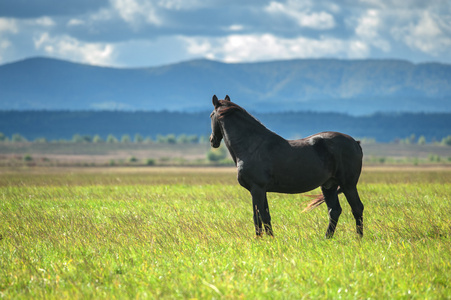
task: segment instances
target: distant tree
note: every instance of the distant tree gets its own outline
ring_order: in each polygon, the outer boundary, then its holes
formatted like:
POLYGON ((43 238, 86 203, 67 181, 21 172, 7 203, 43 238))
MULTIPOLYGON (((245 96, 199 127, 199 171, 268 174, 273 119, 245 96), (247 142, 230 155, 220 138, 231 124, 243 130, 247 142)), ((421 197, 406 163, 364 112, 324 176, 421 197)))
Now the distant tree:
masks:
POLYGON ((0 142, 3 141, 5 141, 6 140, 6 136, 1 132, 0 133, 0 142))
POLYGON ((372 144, 376 144, 376 139, 374 138, 363 137, 365 138, 361 138, 360 140, 362 144, 366 144, 367 145, 372 144))
POLYGON ((423 135, 419 137, 418 141, 418 145, 425 145, 426 143, 426 139, 423 135))
POLYGON ((26 142, 27 140, 26 138, 21 135, 17 133, 13 134, 11 139, 13 143, 14 142, 26 142))
POLYGON ((451 146, 451 135, 448 135, 448 136, 442 139, 441 143, 442 145, 451 146))
POLYGON ((395 138, 392 143, 395 144, 400 144, 401 143, 401 139, 399 138, 395 138))
POLYGON ((91 136, 87 135, 74 134, 72 140, 72 142, 77 143, 88 143, 92 142, 92 140, 91 136))
POLYGON ((203 135, 199 138, 199 142, 201 143, 205 143, 209 142, 209 136, 205 136, 203 135))
POLYGON ((33 159, 31 155, 30 154, 26 154, 23 158, 24 161, 28 162, 33 161, 33 159))
POLYGON ((166 137, 162 135, 158 134, 156 138, 157 143, 166 143, 167 141, 166 137))
POLYGON ((114 135, 110 134, 107 136, 106 142, 109 143, 117 143, 118 141, 116 137, 114 135))
POLYGON ((429 161, 434 162, 439 162, 441 161, 441 157, 439 155, 435 154, 430 154, 429 157, 429 161))
POLYGON ((159 134, 158 136, 157 134, 157 143, 162 143, 175 144, 177 143, 177 139, 175 135, 173 134, 169 134, 165 136, 159 134))
POLYGON ((131 163, 135 163, 138 162, 138 159, 134 156, 131 157, 127 160, 131 163))
POLYGON ((177 139, 177 143, 185 144, 189 143, 189 140, 187 135, 183 134, 182 134, 178 136, 177 139))
POLYGON ((416 138, 415 134, 414 134, 410 135, 410 136, 400 140, 400 143, 402 144, 411 145, 409 144, 414 144, 416 140, 416 138))
POLYGON ((39 137, 41 138, 36 138, 34 141, 34 142, 39 143, 46 143, 48 142, 46 138, 44 137, 39 137))
POLYGON ((144 139, 138 132, 137 134, 135 134, 134 138, 134 142, 137 143, 141 143, 145 140, 144 139))
POLYGON ((95 135, 92 140, 93 143, 101 143, 105 141, 99 136, 99 135, 95 135))
POLYGON ((146 165, 151 166, 155 165, 155 159, 148 158, 146 161, 146 165))
POLYGON ((199 143, 199 137, 196 135, 191 135, 187 137, 189 138, 188 139, 189 143, 193 143, 194 144, 199 143))
POLYGON ((81 135, 79 134, 74 134, 72 138, 72 142, 76 143, 80 143, 83 142, 83 139, 81 135))
POLYGON ((121 143, 130 143, 131 141, 131 139, 129 135, 128 134, 124 134, 121 138, 121 143))
POLYGON ((175 135, 173 134, 168 134, 166 137, 166 139, 167 143, 172 144, 178 143, 177 142, 177 140, 175 135))

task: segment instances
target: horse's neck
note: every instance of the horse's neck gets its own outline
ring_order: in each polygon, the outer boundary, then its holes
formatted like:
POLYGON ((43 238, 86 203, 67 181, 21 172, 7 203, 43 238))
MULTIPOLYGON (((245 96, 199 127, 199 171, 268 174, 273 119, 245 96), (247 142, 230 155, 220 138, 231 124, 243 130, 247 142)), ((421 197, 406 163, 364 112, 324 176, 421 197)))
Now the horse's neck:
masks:
POLYGON ((270 131, 263 125, 251 116, 244 115, 244 113, 237 113, 230 116, 225 120, 223 122, 223 126, 224 140, 234 160, 241 159, 245 156, 254 152, 270 135, 274 135, 274 133, 270 131))

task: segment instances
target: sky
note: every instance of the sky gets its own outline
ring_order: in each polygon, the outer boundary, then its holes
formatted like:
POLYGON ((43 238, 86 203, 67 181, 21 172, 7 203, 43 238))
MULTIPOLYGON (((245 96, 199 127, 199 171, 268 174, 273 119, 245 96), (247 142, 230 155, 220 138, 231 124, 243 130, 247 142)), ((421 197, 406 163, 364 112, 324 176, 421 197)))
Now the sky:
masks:
POLYGON ((40 55, 94 65, 117 67, 144 67, 159 66, 194 59, 204 58, 231 63, 281 60, 301 58, 376 59, 390 58, 407 60, 415 63, 436 62, 451 64, 451 0, 309 0, 301 1, 289 0, 281 1, 259 0, 0 0, 0 65, 40 55))

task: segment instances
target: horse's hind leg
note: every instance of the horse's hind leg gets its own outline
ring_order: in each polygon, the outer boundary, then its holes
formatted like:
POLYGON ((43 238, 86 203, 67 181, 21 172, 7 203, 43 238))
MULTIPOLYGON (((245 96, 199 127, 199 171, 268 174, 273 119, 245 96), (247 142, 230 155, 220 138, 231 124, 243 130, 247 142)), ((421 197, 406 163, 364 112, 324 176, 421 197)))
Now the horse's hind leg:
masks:
POLYGON ((356 229, 357 233, 361 236, 363 236, 363 214, 364 206, 360 199, 356 186, 351 186, 353 187, 342 187, 344 193, 347 199, 347 200, 351 207, 353 215, 356 221, 356 229))
POLYGON ((337 186, 332 186, 334 187, 328 188, 322 187, 322 191, 328 208, 329 220, 329 224, 326 233, 326 238, 332 238, 334 234, 336 227, 338 221, 342 211, 339 201, 338 197, 337 186))

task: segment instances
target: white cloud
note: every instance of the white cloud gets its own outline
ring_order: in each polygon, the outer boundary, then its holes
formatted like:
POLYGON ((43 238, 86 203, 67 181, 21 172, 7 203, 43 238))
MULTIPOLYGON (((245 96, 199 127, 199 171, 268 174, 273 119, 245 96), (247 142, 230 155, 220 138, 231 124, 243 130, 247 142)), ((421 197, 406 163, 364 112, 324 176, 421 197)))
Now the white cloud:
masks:
POLYGON ((56 25, 56 24, 52 18, 45 16, 44 17, 38 18, 32 21, 35 25, 46 27, 51 27, 56 25))
POLYGON ((271 34, 264 34, 262 35, 230 35, 226 37, 217 38, 195 37, 191 38, 183 37, 187 45, 187 50, 190 54, 202 56, 211 59, 218 59, 227 62, 237 62, 302 58, 336 57, 349 58, 361 58, 366 57, 369 53, 369 49, 368 45, 361 41, 355 40, 341 40, 334 38, 329 38, 323 37, 319 39, 315 39, 300 37, 290 39, 278 37, 271 34))
MULTIPOLYGON (((132 26, 136 30, 145 27, 146 25, 161 26, 164 24, 164 13, 169 11, 192 10, 202 7, 209 6, 208 2, 200 0, 159 0, 155 1, 143 0, 110 0, 111 7, 113 12, 120 16, 120 18, 132 26)), ((103 16, 107 15, 104 11, 103 16)))
POLYGON ((155 5, 151 2, 144 0, 111 0, 111 4, 113 8, 119 15, 122 19, 136 28, 140 26, 144 23, 155 25, 161 25, 163 20, 158 16, 155 5))
POLYGON ((67 22, 67 26, 78 26, 86 24, 84 23, 86 22, 80 19, 74 18, 75 19, 71 19, 67 22))
POLYGON ((355 30, 356 34, 359 36, 366 37, 364 38, 372 39, 378 37, 378 33, 377 31, 380 24, 379 14, 377 10, 368 10, 364 15, 359 18, 358 24, 355 30))
POLYGON ((51 37, 48 33, 44 33, 34 40, 35 49, 42 50, 48 55, 65 59, 73 60, 95 65, 108 65, 113 62, 114 48, 113 44, 103 43, 90 43, 82 42, 70 36, 66 36, 51 37))
POLYGON ((316 29, 330 29, 334 27, 335 27, 335 23, 334 18, 333 16, 325 12, 321 12, 319 13, 305 14, 301 14, 298 22, 301 26, 306 27, 308 27, 316 29))
POLYGON ((347 58, 358 59, 368 58, 368 57, 370 53, 370 48, 368 44, 360 40, 352 40, 348 42, 346 47, 348 47, 347 52, 347 58))
POLYGON ((18 28, 17 23, 14 19, 6 18, 0 18, 0 34, 3 33, 7 32, 12 33, 16 33, 18 32, 18 28))
POLYGON ((321 30, 330 29, 335 27, 335 22, 334 17, 330 14, 324 11, 318 12, 311 12, 309 7, 309 3, 290 0, 285 4, 278 2, 271 2, 265 9, 265 11, 273 15, 279 15, 286 16, 296 21, 300 27, 306 27, 314 29, 321 30))
POLYGON ((107 21, 113 19, 115 15, 113 9, 107 8, 103 8, 98 11, 90 15, 89 18, 92 22, 100 22, 107 21))
POLYGON ((435 15, 428 11, 423 11, 417 22, 411 22, 407 25, 394 28, 391 32, 395 38, 404 42, 412 49, 416 49, 434 56, 442 54, 446 54, 449 55, 451 47, 451 25, 448 23, 443 21, 439 16, 435 15))
POLYGON ((4 18, 0 18, 0 62, 3 62, 5 54, 9 48, 10 49, 11 49, 13 45, 11 41, 7 38, 8 34, 16 34, 19 32, 17 24, 15 20, 14 19, 4 18))
POLYGON ((191 10, 199 8, 199 7, 208 6, 208 5, 207 1, 197 0, 159 0, 158 2, 158 6, 169 10, 180 10, 187 9, 191 10))
POLYGON ((407 0, 409 1, 403 0, 359 0, 364 7, 376 8, 386 10, 409 9, 407 10, 422 8, 426 8, 437 5, 449 5, 448 0, 435 0, 431 1, 417 0, 407 0))
POLYGON ((389 52, 391 48, 389 42, 381 37, 380 32, 383 28, 383 22, 381 14, 378 10, 370 9, 358 19, 356 28, 355 29, 355 33, 358 38, 384 51, 385 52, 389 52))
MULTIPOLYGON (((11 42, 8 40, 2 40, 4 39, 0 40, 0 50, 4 50, 10 47, 11 46, 11 42)), ((1 58, 0 60, 1 62, 1 58)))
POLYGON ((232 25, 228 26, 230 27, 224 28, 228 31, 234 31, 232 32, 242 31, 244 28, 244 26, 239 24, 234 24, 232 25))
POLYGON ((35 48, 38 49, 42 47, 44 43, 45 43, 50 40, 50 37, 48 33, 43 33, 39 38, 35 39, 34 40, 35 48))
POLYGON ((3 53, 9 48, 13 45, 12 44, 9 40, 5 39, 1 39, 0 42, 0 62, 3 62, 4 58, 4 57, 3 53))

